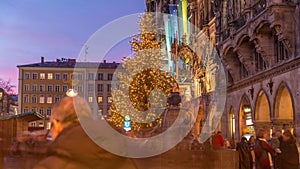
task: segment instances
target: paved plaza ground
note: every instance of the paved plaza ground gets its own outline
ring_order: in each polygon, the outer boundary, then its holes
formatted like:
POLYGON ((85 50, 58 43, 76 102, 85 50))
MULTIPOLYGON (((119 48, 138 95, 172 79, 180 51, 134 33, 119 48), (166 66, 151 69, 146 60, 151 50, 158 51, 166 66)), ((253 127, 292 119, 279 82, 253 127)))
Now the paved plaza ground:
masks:
MULTIPOLYGON (((211 151, 185 151, 173 150, 166 153, 153 157, 141 159, 133 159, 138 169, 197 169, 238 169, 238 161, 237 152, 229 150, 211 151)), ((31 163, 36 163, 38 159, 31 158, 9 157, 8 156, 3 158, 3 169, 22 169, 22 166, 30 166, 31 163)))

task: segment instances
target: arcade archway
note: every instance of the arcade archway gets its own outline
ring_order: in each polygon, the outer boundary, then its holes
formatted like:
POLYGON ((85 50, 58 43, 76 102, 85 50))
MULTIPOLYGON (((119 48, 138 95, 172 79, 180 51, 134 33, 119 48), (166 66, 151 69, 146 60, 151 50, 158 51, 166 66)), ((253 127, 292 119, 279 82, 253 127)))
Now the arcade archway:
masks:
POLYGON ((294 120, 294 111, 292 98, 290 93, 287 87, 283 84, 281 84, 276 93, 276 95, 274 105, 274 126, 276 130, 281 130, 288 129, 293 130, 294 120))
POLYGON ((240 105, 239 112, 239 132, 240 136, 245 136, 247 137, 254 134, 255 133, 254 126, 252 118, 252 108, 249 100, 247 96, 245 94, 242 98, 240 105))
POLYGON ((264 91, 260 91, 257 97, 255 109, 255 125, 256 129, 263 128, 269 131, 272 129, 271 120, 270 106, 269 101, 265 92, 264 91))

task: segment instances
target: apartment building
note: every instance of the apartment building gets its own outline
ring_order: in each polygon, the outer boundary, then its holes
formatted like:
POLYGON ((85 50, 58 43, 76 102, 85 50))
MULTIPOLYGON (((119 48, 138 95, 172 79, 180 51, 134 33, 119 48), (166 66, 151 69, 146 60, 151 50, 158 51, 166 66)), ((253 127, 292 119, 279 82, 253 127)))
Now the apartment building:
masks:
POLYGON ((108 115, 108 111, 112 101, 111 94, 111 81, 115 70, 119 64, 114 62, 108 63, 105 61, 100 63, 92 62, 76 62, 76 59, 68 59, 62 58, 55 61, 45 61, 44 57, 41 57, 40 63, 36 63, 16 66, 19 68, 18 97, 19 113, 36 112, 44 116, 43 120, 31 122, 30 127, 47 127, 45 123, 46 123, 51 115, 51 110, 54 104, 58 102, 67 95, 67 93, 71 88, 79 94, 77 95, 84 97, 91 105, 95 114, 99 116, 104 115, 108 115), (96 106, 92 106, 96 103, 98 106, 98 110, 94 110, 96 106))

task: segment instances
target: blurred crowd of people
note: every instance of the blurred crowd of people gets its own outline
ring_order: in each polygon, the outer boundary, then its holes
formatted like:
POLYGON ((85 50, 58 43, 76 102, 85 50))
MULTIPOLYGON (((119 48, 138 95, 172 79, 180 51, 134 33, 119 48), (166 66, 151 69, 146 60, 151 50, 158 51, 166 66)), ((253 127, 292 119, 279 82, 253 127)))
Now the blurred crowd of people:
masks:
POLYGON ((271 138, 268 138, 268 132, 262 128, 257 131, 256 138, 252 135, 248 141, 246 137, 242 137, 240 142, 237 142, 236 149, 239 153, 239 168, 242 169, 254 169, 252 168, 259 169, 299 169, 299 155, 296 140, 293 134, 288 130, 284 131, 284 133, 278 130, 276 133, 273 133, 271 138))
MULTIPOLYGON (((76 113, 79 113, 87 117, 91 115, 91 111, 87 102, 83 98, 77 97, 65 97, 53 107, 52 114, 50 119, 51 123, 51 128, 50 133, 28 134, 17 137, 11 148, 11 155, 23 158, 21 168, 27 169, 31 168, 38 169, 57 169, 61 168, 66 169, 74 169, 97 168, 132 169, 137 168, 135 164, 131 159, 117 156, 103 149, 94 143, 87 135, 81 126, 76 113), (51 141, 46 137, 51 135, 51 141), (78 106, 75 112, 74 105, 78 106)), ((220 131, 217 132, 212 135, 211 143, 213 150, 228 149, 237 149, 239 156, 239 169, 299 169, 299 157, 296 139, 289 129, 283 132, 279 131, 274 132, 271 138, 268 138, 268 132, 263 129, 259 129, 256 133, 256 137, 252 136, 248 140, 245 136, 241 138, 240 142, 234 141, 224 140, 220 131)))
POLYGON ((46 156, 47 149, 50 143, 50 141, 47 137, 47 133, 43 132, 34 132, 30 133, 23 133, 15 138, 14 142, 10 148, 10 156, 16 157, 20 158, 21 163, 20 164, 23 169, 32 168, 42 159, 46 156))
POLYGON ((279 130, 274 133, 272 133, 272 137, 270 139, 268 132, 264 129, 258 129, 256 135, 256 137, 252 136, 248 139, 243 136, 239 142, 234 140, 230 141, 229 139, 223 139, 220 131, 212 135, 212 146, 214 150, 227 149, 234 149, 238 151, 239 157, 239 169, 299 169, 299 156, 296 138, 295 137, 290 130, 285 130, 283 133, 279 130))
POLYGON ((128 158, 118 156, 107 151, 98 146, 94 141, 89 138, 80 124, 77 114, 78 113, 86 117, 91 116, 91 111, 87 102, 83 98, 75 96, 77 97, 65 97, 53 107, 50 119, 51 123, 51 129, 49 134, 43 134, 37 135, 27 134, 17 137, 11 148, 11 155, 13 156, 20 157, 21 163, 18 167, 18 169, 91 169, 89 168, 98 169, 107 169, 111 168, 118 169, 135 169, 136 167, 135 163, 128 158), (50 135, 51 141, 47 139, 47 135, 50 135), (75 111, 75 105, 78 106, 75 111))

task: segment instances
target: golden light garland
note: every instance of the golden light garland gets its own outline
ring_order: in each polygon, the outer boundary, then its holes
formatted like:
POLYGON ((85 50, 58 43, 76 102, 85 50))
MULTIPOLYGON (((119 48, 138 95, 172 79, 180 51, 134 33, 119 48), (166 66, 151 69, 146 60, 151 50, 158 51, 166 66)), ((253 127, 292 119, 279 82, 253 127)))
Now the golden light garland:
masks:
MULTIPOLYGON (((176 82, 172 77, 167 75, 167 73, 157 69, 147 69, 136 75, 131 82, 129 88, 129 97, 131 101, 133 106, 140 111, 147 111, 151 106, 148 100, 148 97, 153 89, 158 89, 164 92, 166 98, 170 94, 172 86, 171 84, 172 84, 176 82)), ((163 103, 162 102, 161 98, 158 97, 154 100, 159 103, 163 103)), ((164 107, 167 105, 162 105, 160 106, 164 107)))
MULTIPOLYGON (((113 90, 114 99, 110 110, 112 117, 108 120, 115 128, 123 128, 124 118, 120 113, 120 111, 115 105, 116 102, 124 108, 123 112, 131 114, 131 120, 139 117, 134 115, 140 111, 147 111, 151 106, 148 100, 149 94, 155 89, 161 90, 164 94, 164 97, 168 96, 172 88, 172 84, 176 81, 165 72, 161 71, 163 55, 161 53, 161 41, 157 41, 157 27, 154 16, 149 13, 145 13, 140 19, 139 25, 140 29, 140 34, 133 37, 130 43, 134 52, 134 56, 131 58, 124 58, 122 65, 130 74, 119 72, 117 75, 119 79, 119 84, 120 90, 113 90), (134 112, 128 109, 125 100, 130 99, 131 103, 137 111, 134 112), (153 68, 144 70, 144 69, 150 62, 153 68), (125 93, 123 89, 128 89, 130 93, 125 93), (133 78, 129 75, 135 75, 133 78)), ((161 118, 157 118, 152 121, 154 122, 142 123, 132 122, 131 127, 133 131, 137 131, 143 128, 148 128, 161 123, 161 118)), ((159 99, 163 99, 154 94, 153 97, 155 103, 164 103, 159 99)), ((156 113, 151 111, 146 115, 150 118, 155 117, 156 113)), ((160 106, 167 106, 157 104, 160 106)))

